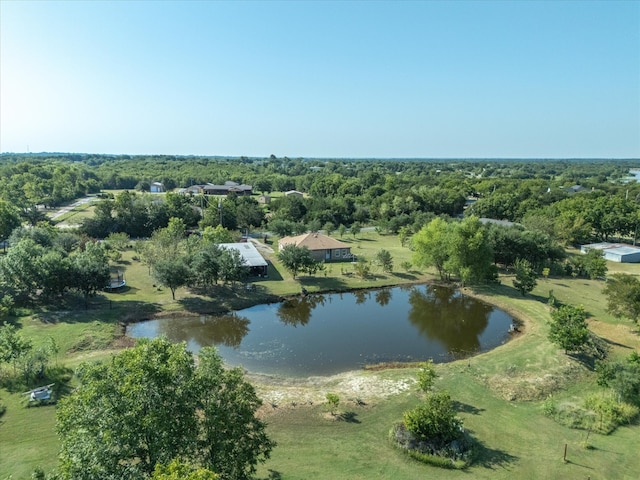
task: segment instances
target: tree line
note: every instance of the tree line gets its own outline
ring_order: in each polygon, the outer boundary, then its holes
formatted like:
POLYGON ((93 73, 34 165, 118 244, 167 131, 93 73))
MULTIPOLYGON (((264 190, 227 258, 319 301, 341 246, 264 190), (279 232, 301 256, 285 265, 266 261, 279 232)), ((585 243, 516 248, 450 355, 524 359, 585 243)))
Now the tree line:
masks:
POLYGON ((571 161, 567 160, 523 161, 482 160, 468 161, 352 161, 336 159, 240 158, 81 155, 33 156, 3 154, 0 158, 0 198, 17 208, 22 220, 33 224, 42 219, 37 205, 55 206, 88 193, 95 193, 103 189, 123 189, 145 193, 153 180, 163 182, 168 191, 196 184, 219 183, 230 180, 253 185, 254 193, 280 192, 295 189, 309 194, 303 199, 277 198, 264 210, 251 203, 232 201, 219 208, 218 201, 190 196, 190 205, 201 214, 195 221, 185 209, 182 213, 157 211, 154 199, 118 199, 115 205, 100 206, 103 221, 115 216, 119 222, 87 225, 87 229, 95 235, 124 230, 132 236, 148 236, 154 228, 164 227, 172 216, 182 218, 188 226, 203 219, 212 226, 219 222, 228 229, 258 227, 265 223, 294 232, 359 224, 376 225, 382 232, 399 233, 403 228, 414 233, 435 216, 459 216, 465 214, 518 222, 530 229, 544 232, 564 244, 577 245, 595 239, 625 238, 634 242, 640 222, 639 205, 640 185, 623 181, 634 163, 630 161, 571 161), (129 218, 123 215, 126 209, 131 210, 129 218), (136 205, 126 206, 128 200, 136 205))

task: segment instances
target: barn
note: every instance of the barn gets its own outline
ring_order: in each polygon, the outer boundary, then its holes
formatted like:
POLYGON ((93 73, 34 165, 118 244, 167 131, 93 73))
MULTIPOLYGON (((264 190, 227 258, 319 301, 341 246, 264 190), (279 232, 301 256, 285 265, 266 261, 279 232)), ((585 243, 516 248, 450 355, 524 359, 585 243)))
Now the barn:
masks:
POLYGON ((581 246, 581 253, 587 253, 589 250, 596 249, 602 250, 606 260, 622 263, 636 263, 640 262, 640 247, 626 244, 616 243, 603 242, 591 244, 581 246))

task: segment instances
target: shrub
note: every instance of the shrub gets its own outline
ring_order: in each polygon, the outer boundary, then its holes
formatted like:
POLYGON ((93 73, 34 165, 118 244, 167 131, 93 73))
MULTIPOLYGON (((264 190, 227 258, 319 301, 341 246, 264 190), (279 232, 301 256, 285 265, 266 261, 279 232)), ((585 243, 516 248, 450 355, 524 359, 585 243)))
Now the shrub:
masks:
POLYGON ((331 413, 334 414, 339 404, 339 397, 337 394, 331 393, 327 393, 326 395, 326 399, 328 403, 329 407, 331 413))
POLYGON ((639 414, 639 408, 629 403, 618 402, 613 394, 602 395, 595 394, 588 397, 580 404, 569 402, 558 403, 550 397, 543 404, 543 413, 552 418, 557 422, 570 428, 593 431, 603 434, 611 434, 618 426, 632 422, 639 414))
POLYGON ((438 375, 435 370, 432 360, 421 364, 417 374, 419 387, 423 392, 428 393, 432 389, 434 382, 438 375))
POLYGON ((437 445, 442 445, 456 439, 460 436, 462 425, 461 420, 456 417, 449 394, 445 391, 428 394, 424 404, 417 407, 404 413, 404 424, 407 430, 419 437, 425 439, 429 439, 437 445))
POLYGON ((591 411, 595 417, 595 430, 601 433, 609 434, 615 430, 618 426, 631 423, 638 415, 640 411, 637 406, 623 402, 618 402, 613 395, 599 395, 595 394, 586 398, 584 402, 585 409, 591 411))
POLYGON ((469 436, 465 435, 461 432, 459 438, 443 446, 436 447, 430 442, 416 438, 414 434, 407 430, 404 424, 400 423, 393 426, 389 433, 390 440, 395 447, 400 449, 412 458, 420 462, 442 468, 455 469, 462 469, 466 467, 471 463, 473 455, 473 439, 469 436))

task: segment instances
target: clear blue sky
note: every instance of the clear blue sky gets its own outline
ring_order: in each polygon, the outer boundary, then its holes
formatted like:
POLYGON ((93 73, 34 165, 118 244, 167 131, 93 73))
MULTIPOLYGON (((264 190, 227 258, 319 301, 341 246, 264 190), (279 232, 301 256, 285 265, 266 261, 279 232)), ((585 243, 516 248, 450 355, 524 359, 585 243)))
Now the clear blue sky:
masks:
POLYGON ((419 157, 640 158, 640 1, 551 1, 359 2, 81 1, 0 1, 0 152, 68 152, 197 155, 320 157, 419 157))

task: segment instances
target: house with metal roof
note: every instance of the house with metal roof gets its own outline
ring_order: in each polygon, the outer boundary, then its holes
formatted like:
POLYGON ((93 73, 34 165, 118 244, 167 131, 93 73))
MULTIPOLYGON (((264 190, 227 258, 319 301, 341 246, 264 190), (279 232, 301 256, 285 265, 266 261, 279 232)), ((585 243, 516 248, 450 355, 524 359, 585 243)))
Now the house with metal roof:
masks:
POLYGON ((250 242, 238 243, 223 243, 218 245, 221 247, 230 250, 235 250, 239 252, 243 260, 243 264, 249 268, 250 275, 254 276, 265 277, 267 276, 268 263, 262 256, 257 249, 254 244, 250 242))
POLYGON ((192 185, 179 191, 179 193, 190 194, 221 195, 227 195, 232 193, 238 195, 252 195, 252 185, 240 184, 230 181, 226 181, 223 185, 219 185, 208 183, 201 185, 192 185))
POLYGON ((336 261, 353 260, 354 256, 350 251, 351 246, 321 233, 314 232, 292 237, 284 237, 279 240, 279 249, 283 249, 286 245, 294 245, 298 247, 307 247, 310 251, 313 258, 318 261, 336 261))
POLYGON ((640 247, 626 244, 618 243, 600 242, 602 243, 598 243, 583 245, 581 247, 581 252, 586 253, 590 250, 595 249, 602 250, 604 258, 607 260, 622 263, 636 263, 640 262, 640 247))

